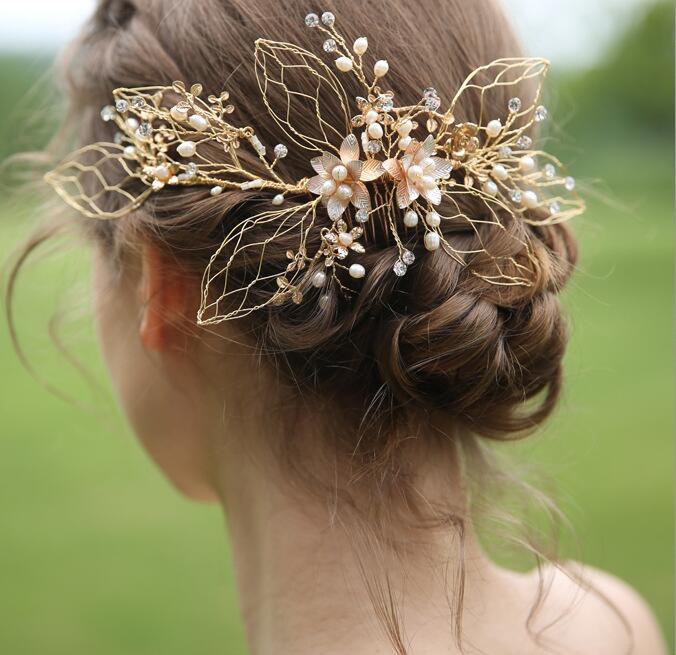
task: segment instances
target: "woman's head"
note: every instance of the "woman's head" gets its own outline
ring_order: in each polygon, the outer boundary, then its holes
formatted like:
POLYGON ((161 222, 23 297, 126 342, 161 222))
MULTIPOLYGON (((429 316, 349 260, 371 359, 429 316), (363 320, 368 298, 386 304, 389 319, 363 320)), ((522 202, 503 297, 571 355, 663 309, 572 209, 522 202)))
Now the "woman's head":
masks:
MULTIPOLYGON (((241 417, 230 421, 231 438, 245 438, 247 419, 284 416, 290 428, 275 446, 285 453, 305 445, 294 441, 292 428, 313 421, 322 441, 314 444, 369 477, 401 467, 405 443, 409 456, 422 419, 445 424, 457 440, 471 434, 506 440, 538 425, 551 411, 558 397, 566 334, 557 298, 575 263, 575 244, 565 225, 529 226, 522 221, 505 222, 505 228, 442 226, 445 238, 460 252, 477 253, 460 262, 441 251, 416 250, 417 263, 403 279, 391 274, 400 253, 384 229, 374 229, 364 263, 369 273, 352 298, 332 297, 319 312, 316 302, 269 307, 215 329, 191 326, 200 298, 200 278, 228 229, 270 206, 270 196, 252 191, 227 191, 215 198, 203 189, 191 188, 152 195, 139 210, 119 220, 84 223, 96 246, 96 293, 101 340, 112 372, 136 431, 172 478, 189 493, 208 497, 213 443, 190 441, 186 433, 215 434, 214 427, 197 431, 209 403, 241 417), (523 264, 529 285, 501 286, 489 282, 496 257, 523 264)), ((240 124, 255 125, 262 142, 273 144, 283 140, 262 103, 254 71, 253 42, 260 37, 305 45, 312 35, 302 22, 309 7, 298 1, 195 0, 188 4, 149 0, 112 0, 101 2, 93 18, 64 61, 76 138, 80 144, 111 140, 110 128, 98 114, 116 87, 145 87, 179 80, 202 82, 207 93, 231 92, 240 124)), ((324 7, 337 15, 349 39, 368 34, 369 50, 393 62, 387 84, 401 102, 415 103, 424 87, 434 85, 447 103, 469 73, 494 59, 520 56, 519 47, 498 5, 490 0, 404 3, 376 0, 370 3, 330 2, 324 7)), ((307 152, 291 148, 279 169, 293 180, 310 175, 307 152)), ((483 111, 502 116, 514 88, 496 89, 483 111)), ((266 253, 266 267, 284 268, 289 244, 280 239, 266 253)), ((479 122, 480 104, 469 94, 456 110, 466 122, 479 122)), ((294 106, 298 121, 312 120, 312 107, 301 101, 294 106)), ((478 201, 469 199, 462 210, 470 215, 486 211, 478 201)), ((324 120, 338 120, 339 106, 323 104, 324 120)), ((275 225, 267 225, 250 238, 265 242, 275 225)), ((421 451, 446 447, 446 437, 435 444, 421 444, 421 451)), ((246 282, 246 268, 231 272, 246 282)), ((325 211, 318 220, 331 225, 325 211)), ((319 248, 319 236, 310 245, 319 248)))

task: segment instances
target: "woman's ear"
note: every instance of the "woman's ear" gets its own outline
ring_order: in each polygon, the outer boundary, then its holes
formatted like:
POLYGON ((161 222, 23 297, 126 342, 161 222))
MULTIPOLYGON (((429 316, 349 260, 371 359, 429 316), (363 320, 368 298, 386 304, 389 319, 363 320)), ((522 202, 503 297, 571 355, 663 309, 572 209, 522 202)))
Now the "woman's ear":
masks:
POLYGON ((181 269, 177 261, 169 257, 152 244, 144 244, 142 252, 142 274, 139 292, 141 293, 142 318, 139 330, 141 341, 148 350, 159 352, 170 352, 184 349, 188 332, 187 328, 194 317, 190 315, 193 306, 192 297, 195 285, 181 269))

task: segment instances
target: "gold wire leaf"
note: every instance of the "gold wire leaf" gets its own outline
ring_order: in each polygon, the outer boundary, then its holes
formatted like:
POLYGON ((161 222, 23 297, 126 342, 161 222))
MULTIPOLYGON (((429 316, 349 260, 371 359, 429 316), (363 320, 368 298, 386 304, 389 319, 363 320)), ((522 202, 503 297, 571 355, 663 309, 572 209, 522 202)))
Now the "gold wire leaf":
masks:
POLYGON ((520 125, 533 122, 533 114, 539 102, 544 82, 550 65, 548 60, 540 58, 509 58, 496 60, 475 70, 468 76, 459 89, 446 112, 446 116, 454 116, 458 122, 469 120, 483 127, 491 120, 502 117, 486 115, 486 106, 503 106, 507 112, 509 100, 514 97, 520 100, 521 107, 516 114, 520 125), (463 107, 459 108, 461 99, 463 107), (469 116, 463 114, 470 112, 469 116))
POLYGON ((140 206, 153 191, 149 186, 143 186, 141 192, 132 191, 125 187, 138 187, 138 181, 143 179, 136 169, 137 161, 124 157, 124 148, 120 145, 108 143, 97 143, 82 148, 76 151, 45 175, 45 180, 68 205, 87 217, 102 219, 116 219, 124 216, 140 206))
MULTIPOLYGON (((314 225, 318 201, 314 200, 303 204, 279 210, 263 212, 250 217, 230 231, 210 260, 203 277, 201 302, 197 318, 199 325, 212 325, 228 320, 245 316, 266 306, 278 304, 281 295, 296 293, 295 285, 302 276, 303 266, 286 267, 286 259, 270 257, 271 244, 278 240, 293 243, 296 253, 306 252, 307 235, 314 225), (257 239, 255 235, 268 234, 265 239, 257 239), (272 225, 275 229, 270 233, 272 225)), ((296 257, 292 250, 285 255, 296 257)))
POLYGON ((256 75, 263 102, 269 113, 291 141, 303 148, 312 151, 337 150, 345 135, 350 132, 350 116, 348 99, 344 88, 336 75, 320 58, 304 49, 288 43, 258 39, 255 45, 255 63, 256 75))

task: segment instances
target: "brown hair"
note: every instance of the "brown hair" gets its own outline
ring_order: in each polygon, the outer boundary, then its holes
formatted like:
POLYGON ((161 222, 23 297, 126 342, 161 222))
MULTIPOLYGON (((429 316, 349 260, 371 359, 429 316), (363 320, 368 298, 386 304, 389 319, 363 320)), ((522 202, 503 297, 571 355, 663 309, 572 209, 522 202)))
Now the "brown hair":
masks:
MULTIPOLYGON (((375 231, 364 263, 369 273, 358 295, 346 301, 334 296, 331 305, 318 312, 316 302, 269 307, 237 322, 285 380, 305 394, 328 400, 338 398, 357 429, 329 435, 364 473, 398 469, 403 430, 408 417, 440 412, 451 422, 459 438, 473 439, 475 435, 501 440, 517 437, 538 426, 551 413, 559 396, 567 332, 557 296, 574 269, 577 247, 566 225, 531 227, 512 219, 501 231, 490 225, 476 231, 446 227, 445 237, 461 252, 486 248, 493 257, 511 257, 528 263, 531 286, 496 287, 474 274, 491 266, 493 260, 480 253, 461 264, 442 252, 416 251, 417 263, 402 280, 391 273, 399 252, 382 231, 375 231), (533 258, 525 258, 523 241, 530 242, 533 258)), ((110 140, 110 126, 99 120, 100 107, 110 102, 112 88, 169 84, 174 80, 203 83, 206 93, 218 93, 226 86, 235 101, 242 124, 253 124, 264 143, 277 144, 280 135, 260 102, 253 69, 252 44, 259 36, 302 44, 313 36, 302 22, 308 8, 305 0, 193 0, 189 3, 169 3, 159 0, 101 0, 92 20, 65 56, 65 79, 70 100, 69 124, 80 144, 110 140)), ((520 47, 501 10, 493 0, 418 0, 414 2, 327 0, 322 8, 334 12, 350 38, 367 34, 371 50, 395 64, 387 81, 398 99, 416 101, 425 86, 435 85, 446 102, 472 70, 497 58, 520 56, 520 47)), ((140 243, 151 241, 199 278, 222 239, 224 230, 269 203, 271 198, 252 192, 228 192, 214 199, 202 189, 181 189, 153 195, 141 209, 118 221, 85 221, 85 230, 119 262, 140 243)), ((293 180, 308 175, 307 154, 291 152, 283 164, 293 180)), ((287 245, 278 239, 265 264, 275 271, 284 268, 287 245)), ((502 116, 512 90, 494 94, 486 113, 502 116)), ((477 121, 477 107, 470 99, 459 107, 464 119, 477 121)), ((468 203, 462 210, 471 215, 483 210, 468 203)), ((244 268, 233 275, 247 276, 244 268)))

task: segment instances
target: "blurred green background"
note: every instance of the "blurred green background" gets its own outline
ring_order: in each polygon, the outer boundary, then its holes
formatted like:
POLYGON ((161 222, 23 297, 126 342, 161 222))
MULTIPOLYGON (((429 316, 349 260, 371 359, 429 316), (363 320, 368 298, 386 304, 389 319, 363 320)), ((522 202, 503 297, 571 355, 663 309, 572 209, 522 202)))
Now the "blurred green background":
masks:
MULTIPOLYGON (((187 503, 169 488, 133 441, 108 391, 89 321, 87 252, 77 246, 32 263, 19 285, 16 314, 22 341, 41 377, 78 402, 69 404, 52 395, 30 377, 15 355, 5 323, 0 328, 0 650, 15 655, 127 654, 245 653, 220 510, 187 503), (65 345, 80 358, 104 389, 97 391, 65 361, 48 337, 51 320, 57 323, 65 306, 65 345)), ((674 271, 673 206, 673 7, 660 1, 638 18, 592 69, 559 74, 551 84, 551 106, 557 121, 550 144, 586 184, 590 212, 575 224, 583 252, 579 272, 564 300, 573 322, 573 337, 567 361, 568 386, 560 411, 541 435, 516 447, 518 455, 536 463, 557 485, 561 504, 572 519, 585 561, 619 575, 638 589, 653 606, 670 641, 673 627, 673 472, 674 394, 672 320, 674 271)), ((27 129, 31 107, 40 93, 34 86, 49 64, 47 59, 0 56, 0 86, 3 90, 3 113, 0 119, 0 158, 40 143, 45 125, 27 129)), ((37 220, 31 198, 9 200, 6 184, 0 202, 0 254, 4 260, 37 220)), ((563 553, 580 555, 566 538, 563 553)))

